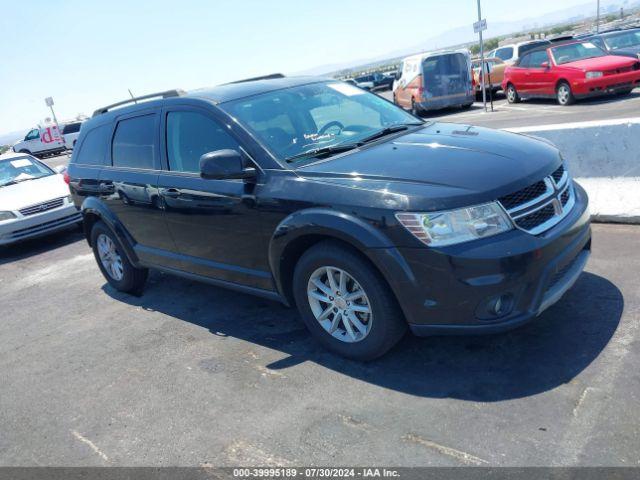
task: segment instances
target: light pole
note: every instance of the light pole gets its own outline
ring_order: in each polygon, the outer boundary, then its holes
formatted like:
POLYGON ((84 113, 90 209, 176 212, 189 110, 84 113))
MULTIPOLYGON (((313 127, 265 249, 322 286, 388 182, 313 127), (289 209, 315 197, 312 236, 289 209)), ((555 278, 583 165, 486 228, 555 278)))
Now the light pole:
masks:
POLYGON ((597 9, 596 28, 596 33, 599 33, 600 21, 600 0, 597 0, 597 9))
MULTIPOLYGON (((483 103, 485 113, 487 110, 486 93, 484 77, 485 79, 485 67, 484 54, 483 33, 482 26, 479 29, 480 55, 481 65, 480 72, 481 84, 483 103)), ((478 21, 481 25, 482 22, 481 5, 481 0, 477 0, 478 16, 478 21)))

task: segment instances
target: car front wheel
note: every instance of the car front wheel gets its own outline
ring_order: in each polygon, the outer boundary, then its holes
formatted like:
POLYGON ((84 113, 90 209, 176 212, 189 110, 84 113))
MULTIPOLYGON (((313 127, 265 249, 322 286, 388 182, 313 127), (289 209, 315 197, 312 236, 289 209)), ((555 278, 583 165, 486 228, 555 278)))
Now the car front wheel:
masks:
POLYGON ((134 267, 129 261, 119 240, 103 222, 99 221, 92 227, 91 238, 91 243, 97 263, 102 273, 110 285, 120 292, 139 294, 147 280, 148 270, 134 267))
POLYGON ((563 82, 558 85, 557 91, 557 101, 559 105, 564 106, 570 105, 574 103, 575 99, 572 92, 569 83, 563 82))
POLYGON ((293 280, 295 301, 305 324, 316 339, 328 349, 345 357, 364 361, 374 359, 384 354, 398 342, 406 330, 406 323, 395 298, 388 285, 373 266, 357 252, 338 243, 327 241, 319 244, 307 251, 301 258, 296 266, 293 280))

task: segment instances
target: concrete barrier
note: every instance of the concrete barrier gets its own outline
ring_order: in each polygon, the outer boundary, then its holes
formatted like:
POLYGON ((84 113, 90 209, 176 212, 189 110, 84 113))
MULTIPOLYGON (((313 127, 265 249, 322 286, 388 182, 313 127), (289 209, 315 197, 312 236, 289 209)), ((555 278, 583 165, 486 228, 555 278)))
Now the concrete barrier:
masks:
POLYGON ((538 126, 505 129, 512 132, 526 134, 550 141, 560 149, 573 176, 586 190, 590 198, 590 208, 594 220, 625 223, 640 223, 640 118, 598 121, 538 126))

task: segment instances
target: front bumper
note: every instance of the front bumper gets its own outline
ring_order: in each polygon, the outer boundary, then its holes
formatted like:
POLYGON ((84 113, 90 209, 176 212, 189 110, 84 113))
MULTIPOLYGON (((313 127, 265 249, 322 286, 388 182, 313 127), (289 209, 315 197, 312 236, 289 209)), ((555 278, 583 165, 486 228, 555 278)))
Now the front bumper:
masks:
POLYGON ((572 88, 574 95, 579 98, 615 93, 635 88, 640 86, 640 69, 626 73, 606 76, 595 79, 590 79, 573 83, 572 88))
POLYGON ((82 216, 76 207, 71 203, 66 203, 61 207, 38 214, 17 218, 8 222, 4 222, 0 223, 0 245, 7 245, 19 241, 34 238, 56 232, 70 227, 78 223, 82 220, 82 216))
POLYGON ((418 335, 495 333, 516 327, 534 318, 555 303, 576 282, 588 259, 591 246, 591 233, 587 194, 575 182, 576 204, 570 213, 558 224, 542 234, 535 236, 519 230, 514 230, 495 237, 438 249, 422 248, 397 248, 393 254, 386 249, 368 251, 380 267, 397 297, 411 330, 418 335), (509 307, 504 313, 487 315, 487 305, 502 296, 509 299, 509 307), (404 267, 397 267, 400 258, 404 267))

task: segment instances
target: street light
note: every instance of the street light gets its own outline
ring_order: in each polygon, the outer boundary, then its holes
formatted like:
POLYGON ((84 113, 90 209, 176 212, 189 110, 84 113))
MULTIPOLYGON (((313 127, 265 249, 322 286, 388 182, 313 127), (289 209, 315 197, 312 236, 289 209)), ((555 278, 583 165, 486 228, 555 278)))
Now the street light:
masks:
POLYGON ((474 30, 476 30, 479 35, 480 51, 480 67, 481 75, 480 73, 482 96, 483 100, 483 104, 485 112, 487 111, 486 91, 485 86, 485 64, 484 53, 483 34, 483 30, 486 29, 486 22, 483 22, 482 18, 481 9, 481 0, 477 0, 478 16, 478 22, 474 26, 474 30))
POLYGON ((597 0, 597 10, 596 29, 596 33, 599 33, 600 21, 600 0, 597 0))

